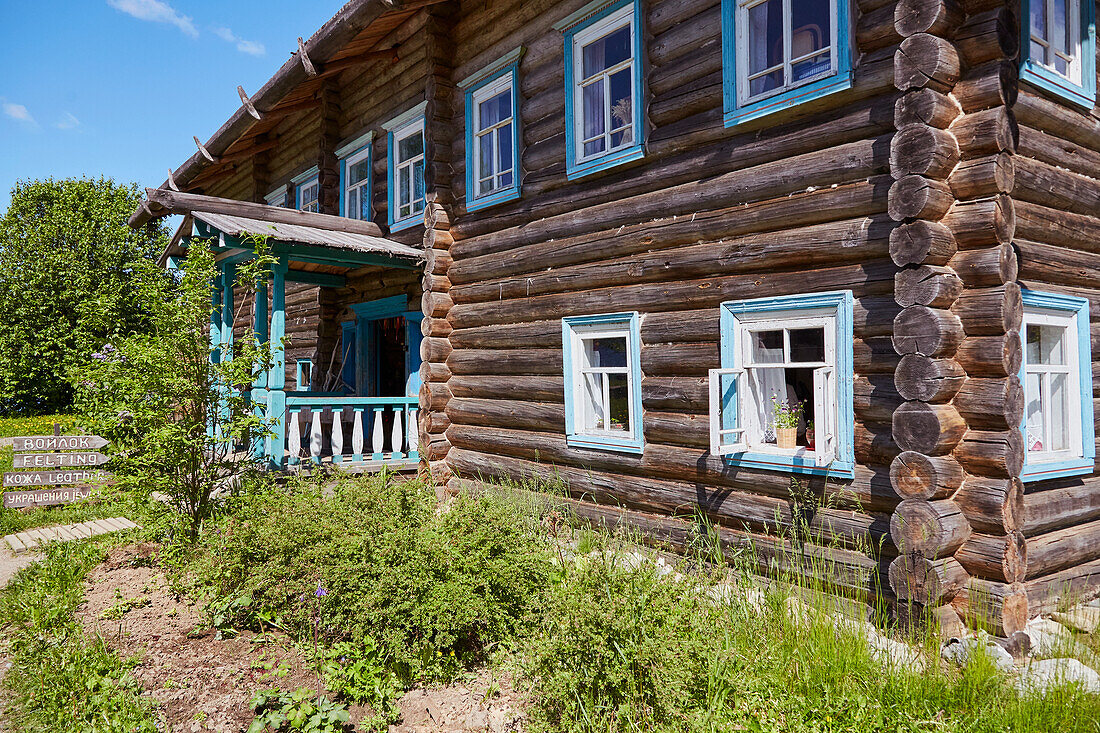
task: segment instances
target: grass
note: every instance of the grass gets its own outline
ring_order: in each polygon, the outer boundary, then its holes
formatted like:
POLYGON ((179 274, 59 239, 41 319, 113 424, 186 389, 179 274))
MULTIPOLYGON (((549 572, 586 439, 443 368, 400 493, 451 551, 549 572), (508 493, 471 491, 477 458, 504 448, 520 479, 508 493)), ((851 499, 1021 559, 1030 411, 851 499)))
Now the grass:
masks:
POLYGON ((61 424, 63 434, 76 427, 76 419, 74 415, 68 414, 54 414, 28 417, 23 416, 0 418, 0 438, 6 438, 33 435, 49 435, 53 433, 54 423, 61 424))
POLYGON ((132 663, 116 656, 99 637, 87 636, 73 614, 83 599, 83 581, 88 570, 104 558, 106 541, 50 544, 46 559, 21 571, 0 595, 0 625, 3 629, 11 665, 3 680, 8 691, 6 723, 17 731, 51 730, 60 733, 151 733, 157 729, 150 701, 140 697, 140 687, 130 674, 132 663))

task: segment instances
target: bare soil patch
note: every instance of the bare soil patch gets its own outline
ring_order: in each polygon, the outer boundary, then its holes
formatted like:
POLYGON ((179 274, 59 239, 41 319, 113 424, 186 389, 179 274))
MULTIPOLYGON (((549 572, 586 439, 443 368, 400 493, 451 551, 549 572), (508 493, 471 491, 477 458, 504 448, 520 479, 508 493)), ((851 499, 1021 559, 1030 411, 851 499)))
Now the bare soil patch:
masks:
MULTIPOLYGON (((140 659, 134 675, 157 704, 167 733, 195 733, 206 730, 226 732, 245 731, 254 718, 249 702, 258 691, 275 687, 288 691, 304 687, 326 693, 324 686, 288 637, 279 633, 256 634, 246 631, 233 638, 223 639, 210 627, 201 609, 173 593, 162 572, 149 561, 157 546, 144 543, 115 549, 85 580, 85 602, 77 613, 87 632, 100 634, 121 656, 140 659)), ((429 689, 417 688, 406 693, 399 702, 403 720, 391 729, 392 733, 425 733, 439 731, 519 731, 522 723, 519 698, 508 677, 483 672, 468 683, 429 689)), ((370 712, 358 705, 351 708, 352 724, 357 724, 370 712)))

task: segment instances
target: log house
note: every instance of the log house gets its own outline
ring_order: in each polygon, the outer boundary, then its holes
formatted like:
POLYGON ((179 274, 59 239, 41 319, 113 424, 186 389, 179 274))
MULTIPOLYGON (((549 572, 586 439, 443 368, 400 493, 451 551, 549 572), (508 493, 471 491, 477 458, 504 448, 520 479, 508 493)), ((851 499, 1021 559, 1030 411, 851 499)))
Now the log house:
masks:
POLYGON ((1046 0, 352 0, 298 50, 268 83, 188 159, 130 220, 133 227, 172 212, 188 215, 164 262, 184 255, 188 236, 215 236, 225 271, 215 290, 217 339, 287 336, 284 362, 254 386, 258 400, 286 420, 267 453, 276 468, 301 461, 418 465, 443 490, 458 491, 475 480, 541 478, 562 482, 578 515, 632 526, 674 547, 686 547, 704 516, 730 554, 751 545, 762 573, 782 571, 797 558, 814 557, 823 581, 938 618, 947 630, 963 622, 1009 636, 1063 598, 1100 589, 1100 476, 1097 471, 1094 373, 1100 359, 1100 160, 1095 0, 1065 0, 1065 18, 1046 0), (269 304, 242 298, 227 284, 257 221, 275 232, 279 256, 269 304))

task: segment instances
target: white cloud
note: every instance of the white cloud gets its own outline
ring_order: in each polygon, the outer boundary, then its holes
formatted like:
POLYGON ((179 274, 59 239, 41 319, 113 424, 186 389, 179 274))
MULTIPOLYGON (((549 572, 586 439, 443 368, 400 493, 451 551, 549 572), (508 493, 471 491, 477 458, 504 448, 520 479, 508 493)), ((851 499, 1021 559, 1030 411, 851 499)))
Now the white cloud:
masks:
POLYGON ((8 102, 2 102, 3 113, 10 118, 19 121, 34 125, 36 123, 33 117, 24 105, 8 102))
POLYGON ((265 46, 261 43, 240 38, 230 29, 226 27, 213 27, 212 32, 226 42, 235 44, 238 51, 253 56, 263 56, 266 52, 265 46))
POLYGON ((199 33, 191 18, 181 14, 169 5, 161 0, 106 0, 110 6, 140 20, 163 23, 168 23, 174 25, 187 35, 193 38, 198 37, 199 33))
POLYGON ((62 130, 67 130, 74 129, 80 126, 81 124, 80 120, 71 113, 67 111, 62 114, 61 118, 55 125, 55 127, 62 130))

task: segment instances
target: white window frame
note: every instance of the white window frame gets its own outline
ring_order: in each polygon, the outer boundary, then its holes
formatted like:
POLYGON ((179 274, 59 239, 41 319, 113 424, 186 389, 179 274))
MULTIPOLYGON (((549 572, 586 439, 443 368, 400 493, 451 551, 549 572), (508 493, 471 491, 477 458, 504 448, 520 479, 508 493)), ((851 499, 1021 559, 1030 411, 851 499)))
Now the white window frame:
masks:
POLYGON ((517 122, 516 98, 512 73, 506 73, 496 80, 473 91, 471 95, 473 129, 472 134, 473 148, 471 152, 474 188, 470 196, 472 200, 484 199, 515 188, 518 174, 516 167, 516 139, 515 126, 517 122), (512 116, 482 130, 480 119, 480 104, 505 92, 509 94, 512 116), (497 171, 492 175, 493 187, 483 192, 480 185, 485 177, 481 169, 480 142, 485 135, 493 135, 493 149, 497 171), (512 153, 507 161, 502 158, 500 144, 501 130, 510 123, 512 127, 509 136, 512 147, 512 153), (512 174, 512 182, 505 185, 499 182, 500 177, 509 172, 512 174), (505 164, 508 169, 502 169, 505 164))
POLYGON ((297 185, 296 192, 296 202, 298 210, 306 212, 320 213, 320 198, 319 175, 314 176, 297 185), (316 197, 309 204, 305 203, 305 192, 311 189, 316 189, 316 197))
POLYGON ((619 151, 635 147, 639 144, 641 132, 638 128, 636 111, 641 100, 637 99, 638 91, 638 60, 635 53, 637 28, 635 21, 635 8, 633 3, 629 3, 599 21, 575 33, 572 38, 573 114, 574 163, 579 165, 611 155, 619 151), (629 24, 631 52, 627 60, 587 78, 583 77, 583 47, 621 28, 629 24), (584 88, 595 83, 605 84, 604 105, 604 131, 599 137, 605 138, 605 149, 585 156, 585 143, 597 139, 596 137, 586 139, 584 135, 584 88), (612 103, 610 92, 610 76, 626 68, 631 70, 630 88, 631 100, 631 112, 629 124, 612 130, 612 103), (615 147, 610 146, 612 134, 628 127, 632 130, 631 138, 615 147))
POLYGON ((282 208, 286 208, 288 200, 287 189, 285 185, 268 193, 264 198, 267 205, 282 208))
POLYGON ((353 213, 351 207, 351 193, 356 190, 360 191, 360 197, 366 195, 368 204, 368 219, 373 217, 373 203, 371 195, 371 147, 368 145, 362 149, 347 156, 344 160, 345 183, 343 200, 345 205, 343 215, 347 218, 360 219, 359 210, 353 213), (363 161, 367 162, 367 176, 361 181, 353 185, 350 181, 350 171, 352 166, 363 161))
POLYGON ((1068 33, 1072 47, 1064 53, 1056 50, 1050 40, 1036 34, 1032 23, 1030 10, 1034 3, 1042 3, 1045 11, 1046 28, 1049 35, 1054 25, 1054 0, 1030 0, 1026 35, 1030 44, 1026 50, 1027 57, 1038 66, 1077 85, 1082 85, 1083 51, 1081 24, 1082 14, 1080 0, 1066 0, 1068 33), (1047 63, 1049 54, 1057 55, 1067 62, 1067 75, 1060 72, 1053 63, 1047 63), (1035 58, 1031 51, 1030 43, 1038 43, 1044 50, 1044 57, 1040 59, 1035 58))
POLYGON ((769 0, 737 0, 736 16, 737 80, 738 105, 742 106, 769 98, 835 75, 839 69, 839 25, 836 0, 829 0, 830 34, 830 43, 828 50, 830 57, 829 69, 796 81, 791 81, 792 68, 796 63, 824 54, 825 48, 798 58, 791 58, 791 50, 793 29, 789 23, 792 17, 791 0, 782 0, 784 17, 783 34, 783 58, 781 64, 750 75, 748 71, 750 67, 749 10, 769 0), (780 67, 783 71, 784 84, 771 90, 755 95, 749 95, 750 81, 773 72, 780 67))
POLYGON ((426 161, 427 143, 425 135, 425 119, 421 116, 391 131, 393 141, 391 175, 390 183, 394 210, 391 215, 395 225, 415 220, 418 216, 423 214, 426 203, 426 198, 415 199, 415 164, 420 161, 426 161), (400 143, 416 134, 421 136, 423 143, 421 153, 407 160, 400 159, 400 143), (409 177, 410 194, 409 213, 401 216, 400 189, 398 182, 406 170, 409 177))
POLYGON ((1025 307, 1021 336, 1023 340, 1024 363, 1022 368, 1025 405, 1024 428, 1026 460, 1029 465, 1063 461, 1082 458, 1084 454, 1082 431, 1081 395, 1079 389, 1081 368, 1078 345, 1077 316, 1071 312, 1030 307, 1025 307), (1062 344, 1064 365, 1031 364, 1027 362, 1027 330, 1029 326, 1044 326, 1064 329, 1062 344), (1069 397, 1066 416, 1069 424, 1065 426, 1069 448, 1061 450, 1050 450, 1052 426, 1050 416, 1051 377, 1055 374, 1066 374, 1066 390, 1069 397), (1041 438, 1044 449, 1040 451, 1030 451, 1031 437, 1029 433, 1027 408, 1034 396, 1028 393, 1030 382, 1028 375, 1038 375, 1042 382, 1041 394, 1049 396, 1041 405, 1044 434, 1041 438))

